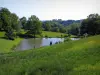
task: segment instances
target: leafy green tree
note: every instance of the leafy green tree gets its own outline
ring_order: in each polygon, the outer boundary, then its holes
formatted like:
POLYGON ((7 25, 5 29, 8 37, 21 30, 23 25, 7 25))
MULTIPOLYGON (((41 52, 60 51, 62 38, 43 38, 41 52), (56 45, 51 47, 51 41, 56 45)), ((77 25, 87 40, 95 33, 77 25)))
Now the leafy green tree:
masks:
POLYGON ((26 23, 27 25, 27 21, 26 17, 22 17, 21 19, 20 17, 20 22, 23 29, 27 30, 26 23))
POLYGON ((2 8, 0 11, 0 26, 1 28, 0 29, 4 30, 6 33, 5 32, 6 37, 10 39, 11 37, 14 38, 13 35, 15 30, 16 32, 18 30, 20 26, 19 25, 19 19, 17 15, 13 13, 12 13, 6 8, 2 8))
POLYGON ((41 34, 42 29, 41 25, 42 25, 41 21, 34 15, 33 15, 28 19, 27 23, 28 29, 28 31, 29 29, 28 34, 33 34, 35 38, 36 33, 37 34, 41 34))
POLYGON ((46 31, 50 31, 51 30, 51 26, 49 22, 46 22, 44 25, 44 30, 46 31))
POLYGON ((60 32, 65 33, 66 32, 66 28, 61 24, 62 20, 61 19, 55 20, 57 19, 54 19, 50 21, 44 21, 42 26, 43 28, 43 30, 47 31, 60 32))
POLYGON ((68 32, 71 34, 75 35, 79 35, 80 31, 80 23, 74 23, 68 26, 68 32))
POLYGON ((20 29, 19 20, 18 16, 14 13, 11 14, 11 19, 12 23, 11 26, 14 30, 18 31, 20 29))
POLYGON ((62 26, 60 26, 59 29, 60 32, 65 33, 66 32, 66 28, 62 26))
POLYGON ((59 28, 58 27, 54 27, 52 31, 57 32, 59 32, 59 28))
POLYGON ((11 12, 6 8, 2 8, 0 11, 0 18, 2 21, 2 26, 3 30, 5 30, 6 31, 8 26, 11 26, 11 12))
POLYGON ((100 16, 97 14, 91 14, 86 18, 88 19, 83 20, 81 26, 81 33, 82 35, 86 33, 90 35, 92 35, 99 34, 100 32, 100 16))
POLYGON ((95 34, 100 34, 100 20, 98 20, 94 22, 95 26, 94 25, 95 34))

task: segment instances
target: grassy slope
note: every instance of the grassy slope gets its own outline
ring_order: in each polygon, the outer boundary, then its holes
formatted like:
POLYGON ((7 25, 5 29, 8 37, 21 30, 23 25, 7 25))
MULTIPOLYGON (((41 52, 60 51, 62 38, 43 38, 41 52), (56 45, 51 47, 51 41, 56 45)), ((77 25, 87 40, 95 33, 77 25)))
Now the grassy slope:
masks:
POLYGON ((4 37, 4 32, 0 32, 0 53, 3 52, 10 52, 12 47, 17 45, 21 40, 20 38, 15 39, 14 41, 10 40, 3 39, 2 37, 4 37))
POLYGON ((66 43, 59 44, 51 46, 44 47, 33 50, 24 51, 20 52, 15 52, 3 54, 0 55, 0 75, 100 75, 100 36, 93 36, 95 37, 91 37, 84 39, 82 39, 77 41, 73 41, 66 43))
POLYGON ((4 39, 0 39, 0 53, 5 52, 10 52, 12 48, 18 44, 21 40, 22 39, 18 38, 13 41, 4 39))
POLYGON ((64 33, 56 32, 44 31, 43 30, 42 34, 44 38, 47 34, 48 37, 61 37, 61 35, 64 36, 65 34, 64 33))

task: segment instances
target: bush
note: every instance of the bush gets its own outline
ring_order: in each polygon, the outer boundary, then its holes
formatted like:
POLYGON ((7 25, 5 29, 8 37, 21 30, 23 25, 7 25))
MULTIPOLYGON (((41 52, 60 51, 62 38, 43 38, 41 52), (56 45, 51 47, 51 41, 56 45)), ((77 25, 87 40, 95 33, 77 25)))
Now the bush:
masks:
POLYGON ((68 37, 67 33, 65 36, 64 34, 64 37, 68 37))
POLYGON ((46 38, 48 38, 48 35, 45 35, 46 38))
POLYGON ((13 33, 6 32, 5 35, 6 38, 10 40, 14 40, 15 36, 16 35, 12 32, 13 33))
POLYGON ((70 41, 72 40, 68 37, 64 39, 64 42, 70 41))

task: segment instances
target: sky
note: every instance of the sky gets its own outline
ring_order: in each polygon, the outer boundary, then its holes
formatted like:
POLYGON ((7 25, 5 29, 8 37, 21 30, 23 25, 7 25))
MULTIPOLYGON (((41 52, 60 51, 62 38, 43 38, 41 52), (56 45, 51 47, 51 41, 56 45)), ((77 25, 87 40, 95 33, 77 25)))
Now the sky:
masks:
POLYGON ((29 17, 32 15, 36 15, 40 20, 47 20, 58 19, 67 20, 71 19, 76 20, 87 18, 88 15, 93 13, 97 13, 100 14, 100 0, 0 0, 0 7, 5 7, 9 9, 12 13, 16 13, 19 17, 20 18, 24 16, 28 18, 29 17))

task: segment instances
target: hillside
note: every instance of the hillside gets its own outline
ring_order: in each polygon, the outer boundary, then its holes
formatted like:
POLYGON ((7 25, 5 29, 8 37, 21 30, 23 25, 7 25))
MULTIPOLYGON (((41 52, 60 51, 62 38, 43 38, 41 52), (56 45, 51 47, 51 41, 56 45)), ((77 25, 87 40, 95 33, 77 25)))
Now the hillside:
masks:
POLYGON ((59 25, 60 24, 64 26, 66 26, 70 25, 74 23, 80 23, 82 20, 83 19, 79 20, 64 20, 58 19, 54 19, 52 20, 48 20, 42 21, 43 23, 46 22, 57 23, 59 25))
POLYGON ((16 52, 2 53, 0 55, 0 75, 100 75, 100 35, 96 36, 95 36, 83 39, 76 41, 72 41, 55 45, 51 46, 44 47, 33 50, 22 51, 16 52))

